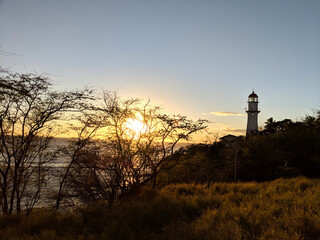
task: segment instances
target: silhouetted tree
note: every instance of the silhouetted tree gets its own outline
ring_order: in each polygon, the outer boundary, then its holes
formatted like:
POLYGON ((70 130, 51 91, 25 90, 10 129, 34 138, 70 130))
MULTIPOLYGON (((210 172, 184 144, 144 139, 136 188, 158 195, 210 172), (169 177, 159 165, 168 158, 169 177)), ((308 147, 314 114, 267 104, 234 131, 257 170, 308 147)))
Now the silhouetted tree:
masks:
MULTIPOLYGON (((69 174, 70 189, 69 194, 85 202, 100 199, 108 200, 110 203, 134 191, 140 187, 148 183, 156 184, 155 183, 162 164, 173 156, 178 142, 182 140, 188 140, 193 133, 200 131, 206 128, 206 120, 199 120, 194 122, 181 115, 170 116, 160 112, 159 108, 150 106, 149 102, 144 105, 137 99, 122 100, 118 98, 116 94, 105 92, 103 98, 103 104, 96 107, 92 113, 98 115, 96 123, 99 127, 98 131, 101 139, 87 142, 73 158, 74 163, 69 174), (133 122, 140 124, 139 130, 129 125, 133 122)), ((75 146, 75 150, 79 149, 75 146)), ((93 127, 93 125, 87 127, 93 127)))
MULTIPOLYGON (((267 181, 282 177, 294 177, 298 175, 303 175, 309 177, 320 177, 320 114, 317 116, 307 116, 300 121, 293 122, 291 119, 285 119, 280 121, 276 121, 272 118, 268 119, 264 128, 256 135, 244 138, 238 137, 237 141, 239 148, 237 165, 237 173, 239 181, 267 181)), ((233 176, 235 152, 233 148, 222 143, 218 142, 211 145, 193 145, 185 148, 176 153, 174 158, 164 164, 167 170, 162 171, 159 183, 163 185, 172 183, 191 182, 196 182, 201 183, 213 181, 232 181, 233 176)))
MULTIPOLYGON (((60 147, 59 152, 63 155, 61 155, 67 162, 66 167, 58 169, 58 177, 59 181, 58 192, 54 197, 56 202, 55 206, 58 210, 63 199, 66 206, 74 205, 72 202, 73 198, 70 194, 71 183, 74 176, 69 173, 73 171, 73 167, 78 163, 86 148, 94 143, 93 138, 96 134, 97 130, 103 125, 104 121, 99 120, 97 114, 90 113, 91 110, 92 112, 92 108, 88 103, 85 109, 82 110, 80 115, 77 116, 77 121, 75 124, 71 124, 70 128, 77 136, 68 141, 68 145, 60 147)), ((87 182, 88 178, 83 181, 87 182)))
POLYGON ((254 180, 258 181, 271 180, 280 177, 287 177, 299 175, 303 175, 309 177, 320 177, 320 129, 319 124, 320 114, 317 117, 307 116, 301 121, 294 122, 289 119, 285 119, 281 121, 274 121, 272 117, 267 120, 265 127, 258 136, 247 138, 244 145, 242 159, 243 164, 241 171, 242 180, 254 180))
POLYGON ((48 164, 55 160, 54 152, 48 150, 54 133, 57 133, 57 121, 62 119, 63 113, 81 107, 80 100, 87 97, 89 93, 87 90, 79 91, 58 92, 53 90, 50 80, 46 76, 35 74, 24 74, 12 73, 2 70, 0 77, 0 187, 0 201, 1 209, 3 214, 10 214, 14 212, 20 213, 22 207, 26 209, 28 215, 40 197, 47 183, 48 164))
POLYGON ((274 121, 274 120, 272 117, 266 120, 268 121, 265 122, 265 126, 264 130, 266 133, 271 134, 275 133, 276 131, 277 126, 276 125, 276 121, 274 121))

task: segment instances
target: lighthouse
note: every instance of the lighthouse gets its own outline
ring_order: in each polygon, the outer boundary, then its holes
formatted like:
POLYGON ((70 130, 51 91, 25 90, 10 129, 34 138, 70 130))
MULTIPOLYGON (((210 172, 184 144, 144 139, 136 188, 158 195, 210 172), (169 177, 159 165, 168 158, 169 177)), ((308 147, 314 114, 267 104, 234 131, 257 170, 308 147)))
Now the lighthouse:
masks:
POLYGON ((248 108, 246 112, 247 112, 248 116, 247 123, 247 127, 246 134, 247 136, 258 132, 258 113, 260 112, 258 109, 258 96, 252 90, 252 92, 248 97, 248 108))

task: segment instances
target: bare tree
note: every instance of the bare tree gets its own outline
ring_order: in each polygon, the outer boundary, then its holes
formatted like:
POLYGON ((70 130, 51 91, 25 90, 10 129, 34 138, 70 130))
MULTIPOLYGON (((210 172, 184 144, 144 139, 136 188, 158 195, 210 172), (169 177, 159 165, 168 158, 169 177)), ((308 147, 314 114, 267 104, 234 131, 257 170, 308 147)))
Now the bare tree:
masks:
POLYGON ((56 196, 54 197, 56 202, 55 207, 59 210, 60 204, 64 199, 64 205, 73 205, 72 201, 73 197, 70 190, 71 184, 70 186, 71 179, 69 179, 73 177, 70 173, 73 169, 74 166, 83 153, 83 149, 84 149, 89 145, 93 143, 93 137, 96 135, 97 131, 102 125, 103 121, 99 120, 98 115, 92 112, 92 107, 89 103, 86 108, 82 110, 80 114, 77 117, 77 122, 69 125, 69 129, 76 133, 76 137, 70 138, 68 146, 62 146, 59 150, 66 160, 67 158, 67 163, 64 168, 58 169, 59 184, 56 196))
MULTIPOLYGON (((125 195, 150 182, 154 184, 162 164, 173 155, 178 143, 182 140, 188 140, 193 133, 200 131, 206 128, 207 120, 192 121, 181 115, 170 116, 162 113, 158 107, 153 107, 149 102, 143 105, 138 99, 120 100, 116 94, 105 92, 103 98, 103 105, 95 108, 94 112, 99 115, 98 119, 99 130, 97 129, 102 139, 89 141, 79 149, 76 140, 74 151, 79 154, 73 156, 72 160, 73 166, 69 171, 70 187, 71 195, 78 198, 83 201, 102 199, 107 200, 111 203, 125 195)), ((87 126, 93 127, 89 123, 87 126)))
POLYGON ((62 119, 65 112, 81 108, 81 100, 90 96, 90 91, 87 90, 58 92, 53 90, 51 82, 47 77, 37 74, 26 74, 10 73, 1 69, 0 74, 0 202, 2 214, 21 213, 22 207, 26 209, 28 215, 35 204, 40 198, 47 180, 46 174, 48 170, 48 164, 55 159, 54 153, 48 148, 54 133, 56 133, 58 121, 62 119))

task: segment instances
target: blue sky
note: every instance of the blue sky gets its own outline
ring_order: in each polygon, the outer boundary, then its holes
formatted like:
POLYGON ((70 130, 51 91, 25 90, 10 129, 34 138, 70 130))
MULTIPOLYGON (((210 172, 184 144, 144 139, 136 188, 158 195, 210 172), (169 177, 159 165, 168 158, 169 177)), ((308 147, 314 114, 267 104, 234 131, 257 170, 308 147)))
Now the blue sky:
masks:
POLYGON ((210 127, 221 134, 232 133, 246 128, 246 118, 244 110, 248 96, 253 88, 259 96, 261 112, 259 116, 259 125, 263 125, 267 118, 273 117, 277 120, 288 118, 296 120, 320 108, 320 1, 304 0, 251 0, 223 0, 219 1, 211 0, 116 0, 112 1, 104 0, 83 1, 79 0, 0 0, 0 50, 16 55, 0 54, 0 65, 21 72, 43 72, 49 74, 60 89, 81 88, 88 84, 98 89, 117 90, 122 98, 133 97, 148 99, 171 114, 180 113, 193 119, 206 118, 212 122, 210 127), (241 113, 245 116, 229 114, 222 116, 211 114, 215 112, 241 113))

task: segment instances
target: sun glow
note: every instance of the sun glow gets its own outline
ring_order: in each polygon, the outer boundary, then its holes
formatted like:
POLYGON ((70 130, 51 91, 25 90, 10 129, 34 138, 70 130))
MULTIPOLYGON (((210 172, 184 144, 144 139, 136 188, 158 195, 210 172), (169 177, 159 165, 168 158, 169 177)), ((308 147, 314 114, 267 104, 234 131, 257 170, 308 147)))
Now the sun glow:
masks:
POLYGON ((126 130, 127 128, 130 133, 130 135, 132 135, 137 136, 142 134, 146 132, 147 128, 145 124, 139 119, 131 119, 131 118, 127 120, 125 124, 126 130))

